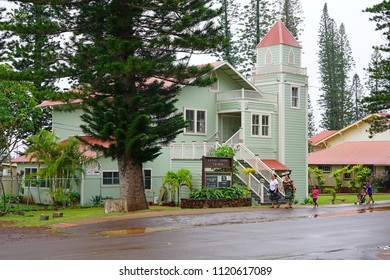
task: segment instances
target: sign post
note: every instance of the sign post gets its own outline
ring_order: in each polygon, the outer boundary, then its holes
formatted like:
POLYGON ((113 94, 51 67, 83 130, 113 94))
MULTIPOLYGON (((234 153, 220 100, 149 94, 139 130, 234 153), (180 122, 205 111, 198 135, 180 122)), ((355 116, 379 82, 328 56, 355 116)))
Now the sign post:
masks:
POLYGON ((211 188, 215 188, 231 186, 233 185, 233 158, 217 157, 205 157, 205 155, 202 159, 202 186, 211 188))

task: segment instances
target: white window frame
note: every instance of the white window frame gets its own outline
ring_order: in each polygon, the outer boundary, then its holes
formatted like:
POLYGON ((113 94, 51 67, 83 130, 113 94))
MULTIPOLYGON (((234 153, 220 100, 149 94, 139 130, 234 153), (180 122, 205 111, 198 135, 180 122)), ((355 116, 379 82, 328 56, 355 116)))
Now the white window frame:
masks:
POLYGON ((144 170, 143 168, 143 172, 144 188, 146 190, 152 190, 152 169, 150 168, 145 168, 144 170), (150 179, 149 177, 150 182, 150 186, 147 186, 146 181, 146 176, 145 171, 150 171, 150 177, 149 175, 150 179))
POLYGON ((185 134, 198 135, 206 135, 207 133, 207 110, 202 109, 188 108, 184 108, 184 117, 187 122, 187 111, 192 111, 194 112, 194 116, 193 125, 194 130, 188 130, 188 128, 185 128, 185 134), (198 112, 204 112, 204 116, 205 120, 204 121, 204 132, 200 131, 198 131, 198 112))
POLYGON ((291 89, 291 108, 298 109, 300 109, 300 87, 298 86, 292 86, 291 89), (296 96, 294 96, 294 89, 296 89, 296 96))
POLYGON ((251 136, 254 137, 271 138, 271 116, 270 114, 258 113, 252 113, 251 118, 251 136), (253 121, 253 119, 255 115, 258 119, 259 124, 254 124, 253 121), (265 116, 268 120, 268 124, 264 124, 263 119, 265 116), (257 135, 255 132, 254 134, 254 130, 255 126, 257 129, 257 135), (264 131, 265 127, 267 129, 267 133, 265 135, 264 131))
POLYGON ((118 186, 120 184, 119 180, 119 174, 118 170, 106 170, 102 171, 102 178, 101 185, 104 186, 118 186), (111 173, 112 176, 110 177, 105 178, 104 175, 107 173, 111 173), (104 179, 110 179, 111 181, 111 183, 105 183, 104 179), (117 177, 113 177, 114 173, 117 173, 118 175, 118 177, 117 177), (117 182, 116 184, 115 180, 117 178, 117 182))

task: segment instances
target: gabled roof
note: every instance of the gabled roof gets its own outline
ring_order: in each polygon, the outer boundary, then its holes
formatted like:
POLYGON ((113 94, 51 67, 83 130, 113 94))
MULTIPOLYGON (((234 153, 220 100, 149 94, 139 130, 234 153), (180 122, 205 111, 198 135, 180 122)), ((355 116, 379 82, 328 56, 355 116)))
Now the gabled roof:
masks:
MULTIPOLYGON (((107 141, 102 141, 98 139, 88 136, 80 136, 82 139, 91 145, 100 145, 106 148, 108 148, 108 147, 110 143, 107 141)), ((98 156, 97 152, 90 149, 89 149, 87 145, 81 142, 80 147, 80 151, 83 151, 85 156, 89 158, 94 158, 98 156)), ((32 158, 28 155, 25 155, 18 157, 11 160, 12 163, 19 163, 34 162, 38 162, 36 158, 30 159, 32 158)), ((59 143, 63 144, 69 141, 66 139, 62 141, 59 143)))
POLYGON ((317 152, 309 153, 308 160, 309 165, 345 165, 354 164, 377 165, 390 166, 390 141, 356 141, 354 142, 345 142, 317 152))
POLYGON ((216 70, 221 70, 235 82, 240 85, 241 88, 252 90, 259 92, 259 89, 247 79, 239 72, 229 63, 225 61, 219 61, 215 62, 209 63, 213 68, 214 72, 216 70))
POLYGON ((317 134, 308 140, 313 144, 311 145, 315 145, 319 142, 320 142, 325 139, 332 135, 339 130, 325 130, 327 131, 323 131, 317 134))
POLYGON ((267 46, 277 45, 281 44, 288 45, 300 48, 302 48, 301 46, 291 33, 282 22, 279 18, 267 34, 260 42, 257 46, 257 48, 267 46))
POLYGON ((374 114, 368 115, 361 119, 339 130, 334 130, 324 131, 320 133, 309 139, 309 140, 312 144, 313 145, 317 145, 330 139, 333 137, 343 133, 348 130, 356 126, 359 126, 361 123, 371 119, 375 117, 386 117, 390 116, 390 114, 384 113, 376 113, 378 114, 374 114))
MULTIPOLYGON (((225 61, 217 61, 215 62, 207 63, 212 66, 214 71, 217 70, 221 70, 242 88, 256 91, 260 92, 258 88, 247 79, 230 64, 225 61)), ((67 104, 66 102, 60 101, 43 101, 42 103, 36 106, 36 108, 40 108, 67 104)), ((146 83, 152 83, 153 81, 164 82, 164 85, 168 87, 172 85, 172 81, 165 80, 158 78, 150 78, 146 83)), ((77 104, 82 102, 82 99, 74 99, 69 101, 70 104, 77 104)), ((199 66, 205 66, 208 64, 198 65, 199 66)))

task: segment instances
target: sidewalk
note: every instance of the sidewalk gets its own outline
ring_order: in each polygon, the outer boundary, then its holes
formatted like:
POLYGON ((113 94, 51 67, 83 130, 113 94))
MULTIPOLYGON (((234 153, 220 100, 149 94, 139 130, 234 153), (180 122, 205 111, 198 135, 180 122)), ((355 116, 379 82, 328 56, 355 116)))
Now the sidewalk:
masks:
POLYGON ((50 225, 53 228, 65 228, 96 224, 119 221, 143 219, 148 219, 165 217, 186 216, 207 216, 211 214, 224 214, 225 220, 228 219, 228 214, 246 213, 250 216, 256 215, 273 216, 280 217, 281 215, 291 217, 297 217, 307 215, 315 214, 317 215, 322 214, 333 215, 331 213, 360 210, 369 207, 379 207, 390 206, 390 200, 383 201, 379 201, 374 204, 366 205, 345 204, 334 204, 322 205, 314 210, 312 205, 301 205, 299 204, 293 205, 293 209, 285 209, 283 203, 280 208, 274 208, 272 209, 267 206, 252 208, 248 207, 226 208, 213 208, 191 209, 163 210, 156 209, 134 212, 125 213, 119 216, 114 216, 107 214, 107 216, 76 221, 69 223, 61 223, 50 225))

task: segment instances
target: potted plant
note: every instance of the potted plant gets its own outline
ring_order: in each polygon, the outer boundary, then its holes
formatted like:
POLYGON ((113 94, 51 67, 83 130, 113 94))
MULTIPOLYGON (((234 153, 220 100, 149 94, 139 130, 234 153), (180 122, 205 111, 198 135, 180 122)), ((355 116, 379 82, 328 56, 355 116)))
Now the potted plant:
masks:
POLYGON ((79 201, 80 197, 80 194, 78 192, 72 191, 69 195, 69 199, 71 203, 72 201, 72 206, 76 206, 79 201))

